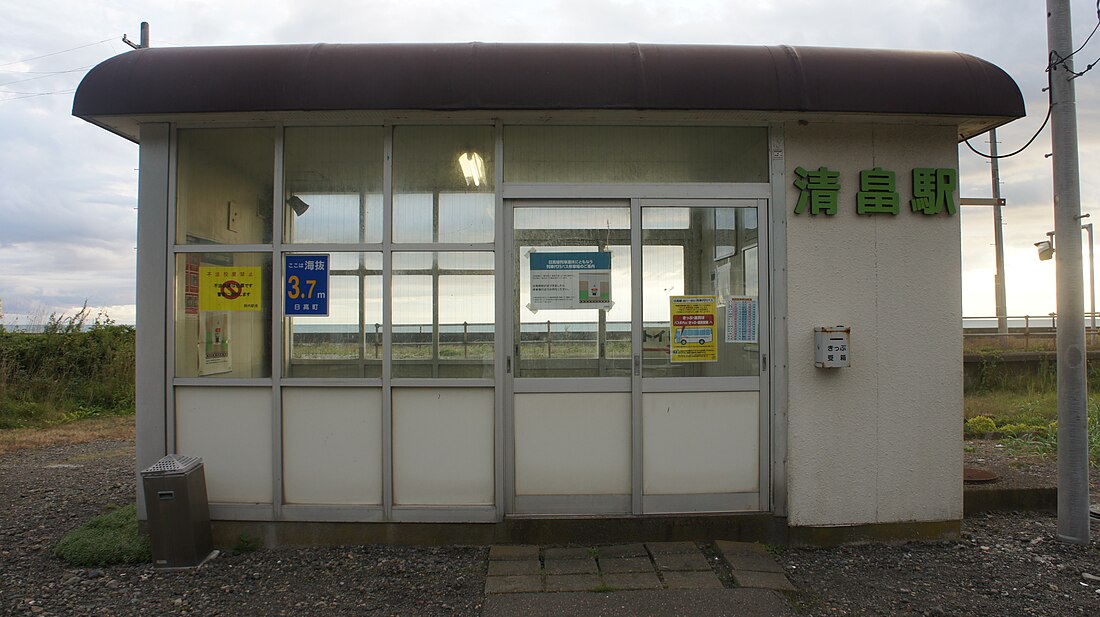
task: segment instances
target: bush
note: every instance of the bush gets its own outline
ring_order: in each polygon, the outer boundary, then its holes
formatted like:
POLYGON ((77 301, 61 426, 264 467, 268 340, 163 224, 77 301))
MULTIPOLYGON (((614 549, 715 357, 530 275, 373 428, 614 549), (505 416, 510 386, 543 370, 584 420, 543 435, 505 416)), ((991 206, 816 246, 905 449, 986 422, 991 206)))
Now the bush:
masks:
POLYGON ((94 518, 86 524, 64 536, 55 548, 55 554, 69 563, 78 566, 103 566, 121 564, 135 564, 152 562, 149 538, 138 533, 136 510, 135 505, 128 505, 94 518))
POLYGON ((976 416, 965 421, 964 432, 967 436, 981 436, 986 434, 995 432, 997 427, 992 419, 987 416, 976 416))
POLYGON ((134 413, 134 375, 135 339, 133 327, 117 325, 102 315, 89 326, 85 326, 86 310, 71 318, 51 316, 42 333, 0 331, 0 429, 50 425, 85 417, 134 413))

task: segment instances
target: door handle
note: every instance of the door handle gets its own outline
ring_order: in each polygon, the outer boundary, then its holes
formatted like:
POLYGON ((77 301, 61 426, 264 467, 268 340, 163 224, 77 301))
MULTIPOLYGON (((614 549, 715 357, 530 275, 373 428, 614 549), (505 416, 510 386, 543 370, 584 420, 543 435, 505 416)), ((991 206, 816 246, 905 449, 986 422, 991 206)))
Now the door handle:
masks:
POLYGON ((636 353, 633 357, 633 372, 634 376, 640 376, 641 372, 641 355, 636 353))

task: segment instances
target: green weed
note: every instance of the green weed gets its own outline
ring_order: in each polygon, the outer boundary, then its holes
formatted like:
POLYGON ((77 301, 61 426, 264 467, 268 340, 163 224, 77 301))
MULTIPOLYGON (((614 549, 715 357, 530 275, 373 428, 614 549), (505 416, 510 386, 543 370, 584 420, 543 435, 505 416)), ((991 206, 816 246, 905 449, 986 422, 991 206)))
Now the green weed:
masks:
POLYGON ((259 537, 251 536, 246 532, 242 532, 238 537, 233 549, 234 553, 240 554, 253 552, 262 548, 263 544, 262 540, 259 537))
POLYGON ((616 590, 616 588, 606 583, 601 582, 601 583, 592 588, 590 591, 594 593, 607 593, 612 592, 616 590))

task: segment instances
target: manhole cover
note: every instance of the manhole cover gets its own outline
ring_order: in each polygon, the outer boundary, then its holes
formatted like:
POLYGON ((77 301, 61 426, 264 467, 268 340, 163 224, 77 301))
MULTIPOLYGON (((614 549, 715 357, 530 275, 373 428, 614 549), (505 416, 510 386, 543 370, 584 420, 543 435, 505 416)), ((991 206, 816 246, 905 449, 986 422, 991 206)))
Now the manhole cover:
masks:
POLYGON ((995 482, 999 479, 998 475, 990 471, 986 470, 969 467, 964 467, 964 482, 974 484, 995 482))

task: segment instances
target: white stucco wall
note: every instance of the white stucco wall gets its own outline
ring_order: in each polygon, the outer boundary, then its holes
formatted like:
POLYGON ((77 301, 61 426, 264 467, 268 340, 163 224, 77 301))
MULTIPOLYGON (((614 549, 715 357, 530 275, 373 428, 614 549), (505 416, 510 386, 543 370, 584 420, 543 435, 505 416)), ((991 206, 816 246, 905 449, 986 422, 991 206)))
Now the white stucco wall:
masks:
POLYGON ((822 165, 841 173, 837 215, 793 214, 799 190, 787 183, 787 219, 789 330, 788 493, 789 525, 800 526, 946 520, 962 518, 962 401, 960 216, 914 214, 909 207, 913 167, 958 167, 955 127, 810 123, 785 126, 786 176, 793 183, 795 167, 816 169, 822 165), (856 215, 859 172, 878 166, 896 173, 902 212, 898 215, 856 215), (851 326, 851 368, 829 370, 814 368, 814 326, 839 325, 851 326))

